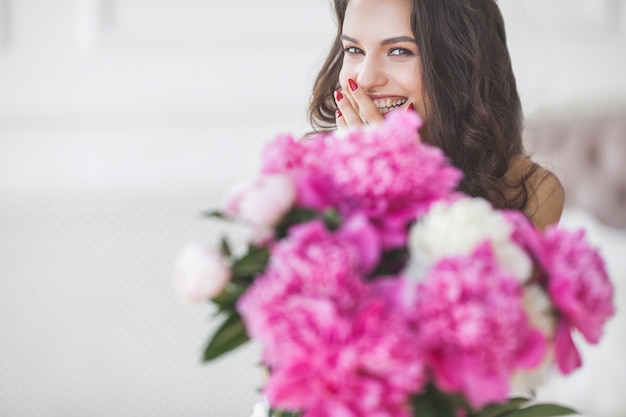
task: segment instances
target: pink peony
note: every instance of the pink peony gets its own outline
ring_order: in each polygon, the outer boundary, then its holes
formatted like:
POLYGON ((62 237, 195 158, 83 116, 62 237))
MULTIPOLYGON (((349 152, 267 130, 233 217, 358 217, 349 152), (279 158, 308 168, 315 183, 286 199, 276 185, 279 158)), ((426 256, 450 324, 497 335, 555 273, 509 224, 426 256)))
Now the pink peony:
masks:
POLYGON ((417 316, 428 354, 428 364, 432 370, 435 382, 442 390, 463 393, 474 407, 481 407, 491 402, 505 401, 510 389, 509 382, 514 371, 519 368, 531 368, 539 364, 545 353, 546 347, 545 340, 539 331, 531 329, 522 306, 522 296, 521 285, 512 274, 498 265, 487 241, 471 254, 452 257, 441 260, 428 272, 425 282, 418 286, 417 316))
POLYGON ((360 255, 361 251, 350 235, 344 238, 327 230, 322 221, 314 221, 293 227, 286 238, 276 243, 272 250, 270 261, 264 274, 259 276, 239 301, 238 308, 246 323, 250 335, 264 344, 264 356, 268 364, 273 366, 279 358, 290 354, 293 348, 289 337, 293 327, 302 326, 306 323, 295 323, 293 309, 308 299, 329 302, 341 311, 349 311, 368 290, 357 273, 363 266, 360 255))
POLYGON ((325 150, 324 158, 328 176, 332 189, 328 190, 331 202, 343 214, 358 212, 366 214, 381 230, 385 247, 402 246, 406 240, 406 226, 414 218, 425 211, 431 203, 453 192, 461 179, 462 173, 450 165, 442 151, 438 148, 420 143, 418 132, 421 121, 415 112, 393 112, 380 124, 362 129, 348 131, 345 137, 338 138, 331 135, 326 139, 329 143, 325 150))
POLYGON ((541 265, 547 276, 547 288, 552 301, 561 316, 556 343, 556 358, 560 369, 565 375, 581 365, 580 360, 571 360, 578 354, 567 350, 576 348, 563 332, 571 327, 580 331, 587 341, 596 344, 601 337, 604 324, 615 312, 613 301, 614 290, 607 273, 604 262, 597 250, 589 246, 584 239, 584 231, 572 232, 550 227, 545 231, 540 259, 541 265))
POLYGON ((382 248, 381 238, 377 230, 369 221, 365 215, 357 214, 346 220, 338 232, 338 236, 351 242, 357 250, 359 255, 359 265, 358 272, 365 274, 369 273, 378 265, 381 258, 382 248))
POLYGON ((191 303, 196 303, 209 300, 219 295, 230 280, 231 276, 230 268, 226 264, 224 258, 218 250, 212 247, 189 243, 181 251, 175 264, 174 271, 174 280, 176 289, 183 299, 191 303))
POLYGON ((457 186, 462 176, 461 171, 451 166, 440 149, 420 142, 418 132, 421 121, 415 112, 393 112, 382 123, 340 133, 334 132, 324 136, 320 135, 296 142, 292 137, 281 136, 267 146, 264 156, 263 173, 286 173, 296 185, 298 205, 321 210, 333 206, 344 216, 349 217, 357 213, 366 215, 381 233, 383 248, 401 247, 406 243, 407 224, 426 210, 432 202, 449 197, 457 186))
POLYGON ((401 319, 382 298, 372 296, 365 299, 351 313, 341 312, 328 304, 320 310, 318 305, 307 309, 306 303, 301 303, 293 310, 295 318, 300 317, 304 309, 308 311, 306 323, 294 328, 300 349, 297 355, 290 356, 275 367, 264 390, 271 404, 277 408, 293 410, 305 410, 304 417, 385 415, 410 417, 408 402, 410 395, 420 391, 425 381, 420 350, 415 338, 401 319))
POLYGON ((279 135, 276 139, 265 146, 262 159, 262 173, 281 173, 300 170, 314 171, 316 167, 320 166, 320 154, 325 146, 322 135, 314 136, 301 140, 297 140, 293 137, 289 135, 279 135))
POLYGON ((226 203, 224 212, 228 215, 242 220, 258 228, 270 228, 276 225, 293 206, 296 198, 294 185, 288 176, 275 174, 262 176, 231 191, 226 203))
POLYGON ((262 343, 264 361, 273 369, 264 391, 270 402, 276 408, 306 411, 305 416, 391 415, 409 417, 408 397, 422 388, 424 381, 422 355, 416 331, 403 314, 398 314, 394 302, 375 284, 369 284, 362 280, 359 271, 367 270, 380 255, 376 246, 365 241, 375 236, 363 217, 354 217, 336 232, 330 232, 320 220, 292 227, 287 237, 274 245, 269 265, 264 274, 256 279, 237 305, 251 337, 262 343))
POLYGON ((564 374, 569 374, 574 370, 582 366, 582 360, 573 340, 571 332, 571 327, 566 320, 560 320, 557 327, 554 340, 555 357, 559 370, 564 374))
POLYGON ((597 343, 601 337, 604 324, 614 314, 613 295, 614 290, 607 273, 604 262, 598 251, 590 246, 585 240, 584 231, 572 232, 562 230, 555 226, 549 226, 543 234, 519 213, 510 212, 508 216, 515 228, 513 238, 524 247, 537 263, 540 274, 538 278, 540 284, 545 288, 555 309, 558 313, 558 321, 555 336, 555 359, 562 373, 567 374, 581 366, 582 362, 571 335, 572 328, 580 331, 588 342, 597 343))

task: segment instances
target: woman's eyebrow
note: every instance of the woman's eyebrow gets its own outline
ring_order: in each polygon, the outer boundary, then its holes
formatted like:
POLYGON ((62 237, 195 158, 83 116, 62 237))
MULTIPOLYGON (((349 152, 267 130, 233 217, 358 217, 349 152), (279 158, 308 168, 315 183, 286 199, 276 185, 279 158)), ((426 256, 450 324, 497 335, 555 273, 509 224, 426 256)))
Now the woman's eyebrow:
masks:
POLYGON ((414 38, 407 36, 396 36, 398 37, 394 37, 386 39, 382 41, 381 40, 381 45, 387 45, 405 42, 413 43, 416 44, 416 40, 414 38))
POLYGON ((342 34, 340 38, 342 40, 344 40, 352 43, 359 44, 359 41, 357 40, 356 39, 344 34, 342 34))
MULTIPOLYGON (((381 40, 380 44, 384 46, 398 43, 407 42, 416 44, 416 40, 409 36, 399 36, 381 40)), ((357 44, 361 43, 356 39, 351 37, 350 35, 342 34, 340 38, 343 40, 353 43, 357 44)))

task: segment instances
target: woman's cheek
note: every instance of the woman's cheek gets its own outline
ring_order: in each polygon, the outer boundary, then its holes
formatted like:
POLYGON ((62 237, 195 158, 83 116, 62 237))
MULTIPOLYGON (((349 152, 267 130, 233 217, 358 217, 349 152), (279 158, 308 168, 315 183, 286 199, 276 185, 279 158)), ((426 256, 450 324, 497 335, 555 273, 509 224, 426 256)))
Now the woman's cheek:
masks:
POLYGON ((348 76, 347 76, 345 70, 344 72, 343 67, 339 74, 339 79, 340 89, 344 91, 346 91, 346 85, 348 76))
POLYGON ((346 59, 344 59, 339 75, 339 80, 342 90, 347 91, 348 88, 347 83, 348 78, 354 79, 356 80, 358 74, 355 64, 346 59))

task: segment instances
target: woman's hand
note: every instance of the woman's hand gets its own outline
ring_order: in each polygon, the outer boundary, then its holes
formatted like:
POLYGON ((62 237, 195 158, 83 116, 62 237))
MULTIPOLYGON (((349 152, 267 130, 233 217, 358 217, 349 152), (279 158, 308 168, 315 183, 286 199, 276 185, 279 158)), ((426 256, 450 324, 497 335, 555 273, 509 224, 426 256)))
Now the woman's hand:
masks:
POLYGON ((335 115, 337 128, 339 129, 366 124, 371 124, 380 122, 385 119, 377 107, 364 89, 360 88, 354 80, 348 78, 347 85, 342 84, 342 90, 336 90, 334 93, 335 100, 338 109, 335 115))

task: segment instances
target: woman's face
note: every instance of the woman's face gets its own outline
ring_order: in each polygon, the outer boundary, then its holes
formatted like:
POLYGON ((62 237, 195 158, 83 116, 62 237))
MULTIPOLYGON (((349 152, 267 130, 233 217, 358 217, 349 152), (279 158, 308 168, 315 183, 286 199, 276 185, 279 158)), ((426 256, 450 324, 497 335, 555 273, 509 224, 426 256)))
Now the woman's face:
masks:
POLYGON ((394 108, 407 108, 411 103, 423 119, 425 115, 425 105, 422 90, 421 57, 410 26, 411 0, 350 0, 347 6, 342 31, 342 41, 344 49, 344 56, 340 76, 340 83, 344 91, 348 91, 348 78, 354 79, 368 94, 383 115, 394 108))

